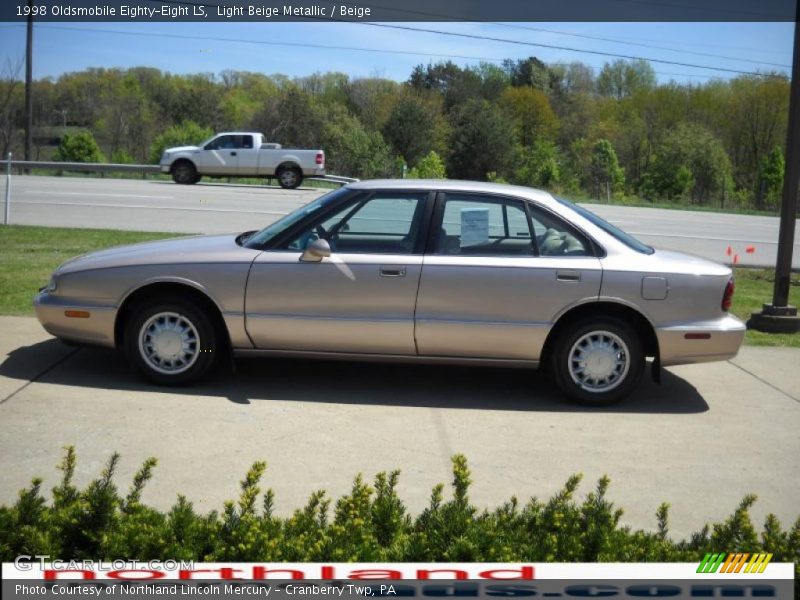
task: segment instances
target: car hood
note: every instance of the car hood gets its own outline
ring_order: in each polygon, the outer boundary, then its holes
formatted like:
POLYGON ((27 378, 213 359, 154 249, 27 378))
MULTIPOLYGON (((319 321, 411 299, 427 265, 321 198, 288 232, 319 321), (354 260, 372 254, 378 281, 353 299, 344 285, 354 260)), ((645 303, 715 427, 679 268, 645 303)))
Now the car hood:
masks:
POLYGON ((198 146, 181 146, 179 147, 166 148, 164 152, 169 153, 187 152, 200 150, 198 146))
POLYGON ((225 234, 209 236, 195 236, 162 240, 115 247, 79 256, 64 263, 57 269, 61 275, 85 270, 144 265, 170 264, 236 262, 252 260, 260 251, 240 246, 236 241, 240 234, 225 234))

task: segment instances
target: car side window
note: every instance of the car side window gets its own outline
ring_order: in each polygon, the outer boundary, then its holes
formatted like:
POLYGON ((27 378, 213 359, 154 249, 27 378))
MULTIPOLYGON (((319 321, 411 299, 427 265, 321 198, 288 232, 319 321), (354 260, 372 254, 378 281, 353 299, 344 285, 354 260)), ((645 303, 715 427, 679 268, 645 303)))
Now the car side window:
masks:
POLYGON ((573 227, 554 215, 534 205, 529 205, 529 209, 540 256, 594 256, 590 242, 573 227))
POLYGON ((253 136, 249 135, 242 135, 241 138, 241 149, 253 149, 254 147, 253 136))
POLYGON ((445 201, 441 225, 436 237, 433 253, 443 255, 494 256, 533 256, 533 241, 524 203, 520 200, 463 194, 447 194, 445 201))
POLYGON ((284 249, 303 252, 309 244, 318 239, 326 239, 330 245, 332 252, 345 253, 390 254, 414 254, 417 250, 420 225, 427 194, 419 193, 384 194, 378 193, 366 199, 362 198, 355 199, 336 211, 314 222, 293 240, 288 243, 284 249))
POLYGON ((222 135, 215 139, 205 146, 204 150, 236 149, 241 147, 241 136, 233 135, 222 135))

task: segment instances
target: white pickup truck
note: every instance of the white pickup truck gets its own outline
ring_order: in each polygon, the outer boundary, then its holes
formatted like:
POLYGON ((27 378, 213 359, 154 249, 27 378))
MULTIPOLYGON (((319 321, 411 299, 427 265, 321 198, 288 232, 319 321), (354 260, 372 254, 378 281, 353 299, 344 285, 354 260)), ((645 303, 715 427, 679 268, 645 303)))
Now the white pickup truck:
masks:
POLYGON ((202 176, 223 177, 275 177, 283 188, 290 189, 298 187, 305 176, 325 176, 325 156, 322 150, 285 149, 279 144, 265 142, 262 134, 250 132, 225 132, 214 136, 198 146, 188 146, 169 148, 164 151, 160 161, 161 171, 172 175, 174 182, 182 184, 193 184, 200 180, 202 176))

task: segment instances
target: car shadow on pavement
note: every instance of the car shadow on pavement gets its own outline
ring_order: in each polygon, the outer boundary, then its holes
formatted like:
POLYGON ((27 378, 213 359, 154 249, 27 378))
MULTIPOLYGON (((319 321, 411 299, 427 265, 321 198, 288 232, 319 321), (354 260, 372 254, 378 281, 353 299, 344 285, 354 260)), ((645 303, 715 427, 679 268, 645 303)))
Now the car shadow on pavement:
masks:
POLYGON ((86 388, 88 393, 106 390, 170 393, 178 395, 221 397, 238 404, 272 400, 347 404, 520 411, 572 412, 599 411, 633 413, 699 413, 709 410, 709 406, 692 384, 667 370, 663 371, 661 385, 652 382, 648 369, 638 390, 628 398, 613 406, 598 409, 577 405, 564 399, 545 374, 534 370, 433 365, 278 359, 237 359, 235 374, 226 364, 196 385, 180 388, 158 387, 142 380, 134 374, 121 353, 103 349, 83 348, 78 350, 65 346, 54 339, 13 350, 0 366, 0 376, 16 379, 23 385, 28 381, 86 388))

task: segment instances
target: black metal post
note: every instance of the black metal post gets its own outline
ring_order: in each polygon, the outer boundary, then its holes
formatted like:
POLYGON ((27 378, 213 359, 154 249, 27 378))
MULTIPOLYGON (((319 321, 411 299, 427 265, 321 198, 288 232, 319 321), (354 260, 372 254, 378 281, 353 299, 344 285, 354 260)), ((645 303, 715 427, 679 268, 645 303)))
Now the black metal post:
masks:
POLYGON ((795 30, 786 152, 786 166, 782 196, 775 279, 772 303, 763 305, 762 313, 754 313, 751 317, 749 325, 755 329, 771 332, 791 332, 800 331, 800 319, 797 315, 797 307, 789 305, 789 297, 798 194, 800 187, 800 0, 797 0, 795 19, 795 30))
POLYGON ((782 198, 781 220, 778 244, 778 256, 776 264, 776 275, 773 299, 773 307, 784 307, 788 305, 790 278, 797 211, 797 198, 800 185, 800 22, 800 0, 798 0, 795 24, 795 32, 788 130, 786 152, 786 168, 782 198))

